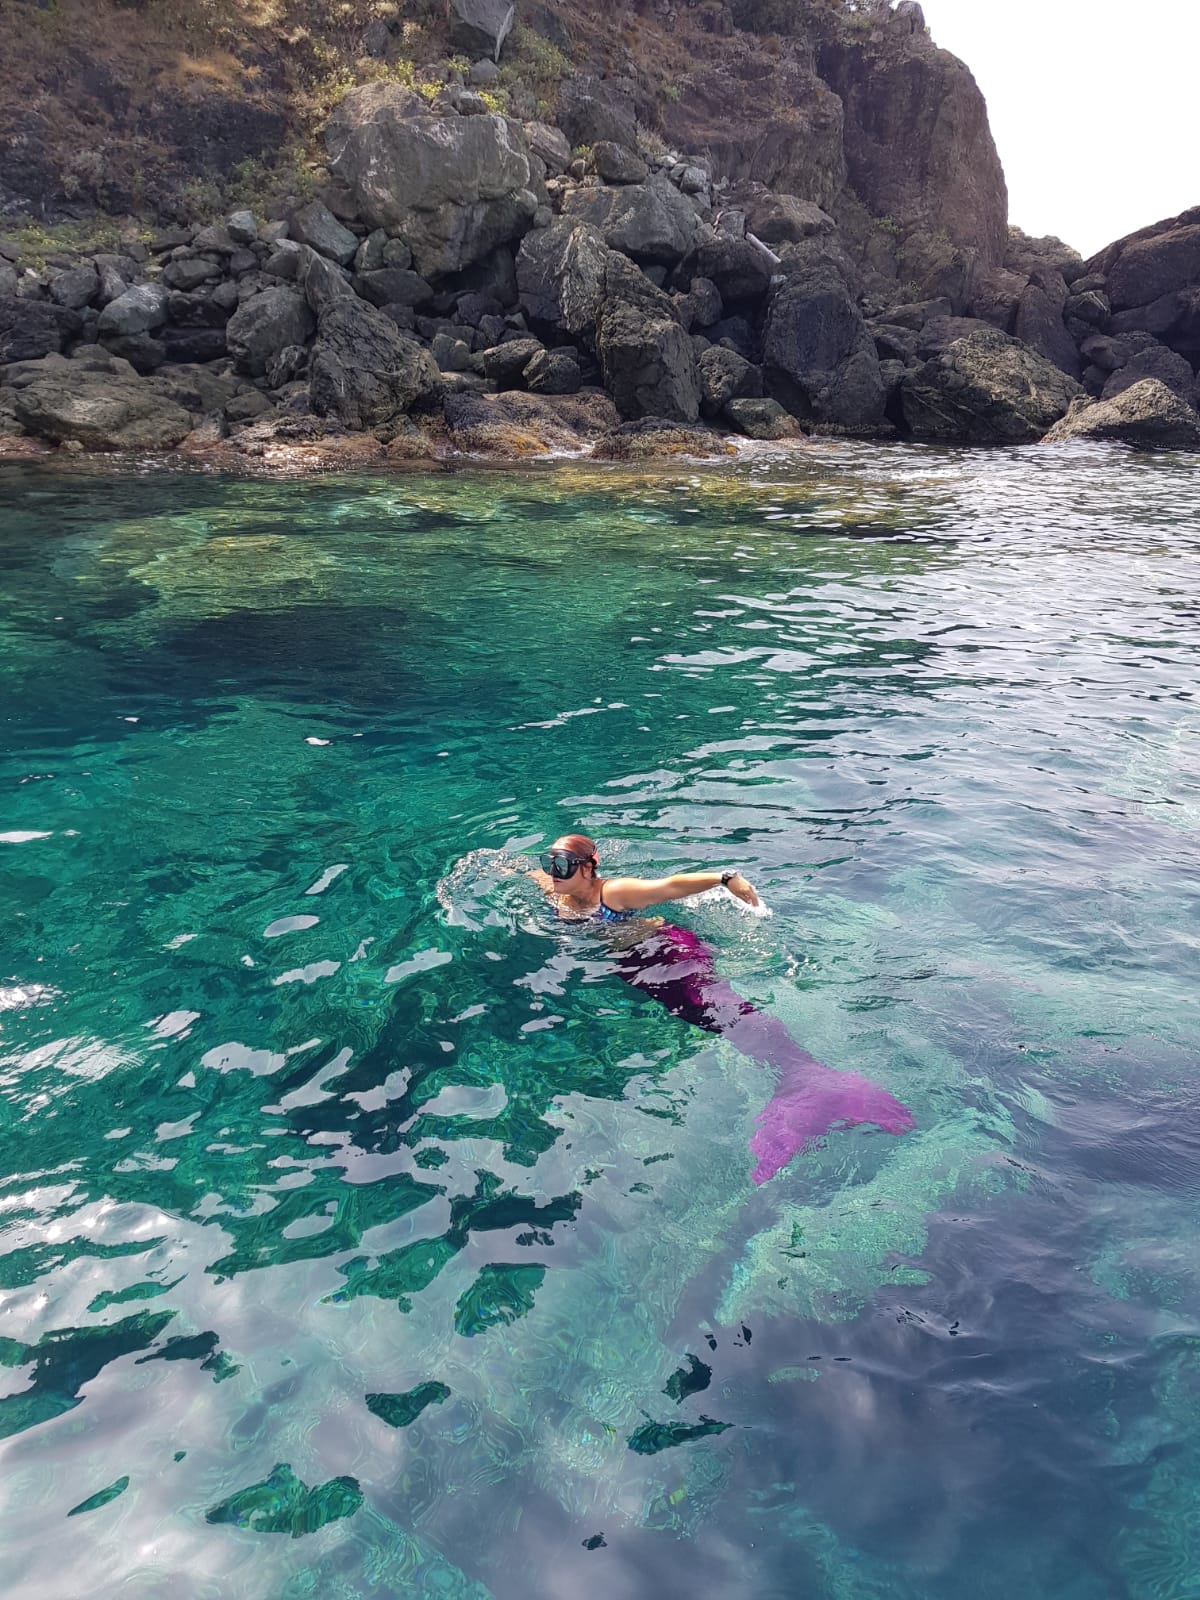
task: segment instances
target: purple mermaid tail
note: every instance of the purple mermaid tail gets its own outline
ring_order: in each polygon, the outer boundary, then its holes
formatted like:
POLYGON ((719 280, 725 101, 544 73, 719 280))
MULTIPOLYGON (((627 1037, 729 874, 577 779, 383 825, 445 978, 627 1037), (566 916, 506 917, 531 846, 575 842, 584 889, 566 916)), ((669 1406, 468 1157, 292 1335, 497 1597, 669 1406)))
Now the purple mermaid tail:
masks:
POLYGON ((713 954, 697 935, 676 925, 665 924, 618 956, 618 970, 622 979, 648 994, 677 1017, 727 1039, 741 1052, 781 1072, 774 1095, 759 1115, 750 1148, 757 1159, 752 1181, 760 1185, 784 1167, 797 1152, 815 1146, 830 1129, 870 1123, 892 1134, 903 1134, 915 1125, 911 1112, 887 1091, 856 1074, 830 1069, 801 1048, 779 1019, 759 1010, 715 975, 713 954))

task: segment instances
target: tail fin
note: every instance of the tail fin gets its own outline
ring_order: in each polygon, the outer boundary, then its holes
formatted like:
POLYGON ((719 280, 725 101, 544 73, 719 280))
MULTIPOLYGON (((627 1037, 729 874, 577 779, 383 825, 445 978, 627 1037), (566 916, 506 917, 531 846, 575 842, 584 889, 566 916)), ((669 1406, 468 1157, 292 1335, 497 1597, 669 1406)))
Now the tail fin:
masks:
POLYGON ((785 1167, 795 1154, 818 1145, 831 1129, 871 1124, 892 1135, 904 1134, 914 1126, 913 1114, 887 1091, 854 1073, 834 1071, 809 1057, 808 1063, 785 1066, 774 1094, 757 1118, 757 1130, 749 1143, 757 1162, 752 1179, 759 1186, 785 1167))

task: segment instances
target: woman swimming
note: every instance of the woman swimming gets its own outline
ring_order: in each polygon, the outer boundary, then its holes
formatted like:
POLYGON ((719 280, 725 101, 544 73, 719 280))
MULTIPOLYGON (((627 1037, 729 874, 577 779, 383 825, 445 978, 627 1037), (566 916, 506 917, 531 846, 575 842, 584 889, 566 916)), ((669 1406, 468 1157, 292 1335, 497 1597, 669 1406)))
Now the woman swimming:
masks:
POLYGON ((566 920, 590 921, 610 926, 637 921, 650 930, 633 942, 616 949, 618 975, 683 1020, 726 1038, 741 1052, 780 1071, 775 1094, 757 1118, 751 1149, 757 1160, 752 1179, 760 1185, 784 1167, 798 1151, 811 1147, 832 1129, 870 1123, 894 1135, 913 1128, 912 1113, 885 1090, 858 1075, 828 1068, 799 1046, 779 1019, 762 1012, 715 975, 713 954, 696 934, 658 918, 644 918, 644 910, 722 885, 751 907, 760 904, 755 888, 736 870, 677 874, 653 880, 630 877, 601 878, 596 842, 578 833, 560 837, 540 859, 541 870, 530 874, 553 901, 557 915, 566 920))

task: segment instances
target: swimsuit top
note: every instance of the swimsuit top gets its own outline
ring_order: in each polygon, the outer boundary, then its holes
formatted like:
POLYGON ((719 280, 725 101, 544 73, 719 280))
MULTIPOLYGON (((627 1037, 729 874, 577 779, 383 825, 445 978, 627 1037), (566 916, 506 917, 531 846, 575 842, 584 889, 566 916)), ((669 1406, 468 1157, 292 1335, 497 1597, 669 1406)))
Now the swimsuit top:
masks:
POLYGON ((608 925, 626 922, 642 915, 640 911, 633 909, 619 910, 606 905, 601 889, 599 905, 589 917, 573 918, 565 918, 556 903, 556 916, 563 920, 594 921, 608 925))

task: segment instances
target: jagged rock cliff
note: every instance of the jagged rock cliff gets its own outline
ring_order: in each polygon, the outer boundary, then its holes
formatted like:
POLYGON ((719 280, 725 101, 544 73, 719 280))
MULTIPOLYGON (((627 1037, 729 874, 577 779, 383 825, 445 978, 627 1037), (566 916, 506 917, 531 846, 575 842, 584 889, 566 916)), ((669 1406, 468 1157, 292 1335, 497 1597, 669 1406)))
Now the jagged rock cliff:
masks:
POLYGON ((422 10, 424 31, 379 13, 362 33, 362 77, 320 118, 308 192, 275 191, 259 206, 145 235, 130 221, 117 248, 29 257, 28 230, 0 237, 0 432, 93 449, 156 442, 205 449, 227 435, 243 451, 355 431, 398 458, 458 449, 523 454, 596 440, 601 456, 725 448, 700 423, 774 439, 814 430, 1003 442, 1038 437, 1085 389, 1106 399, 1149 376, 1194 404, 1200 212, 1123 242, 1088 267, 1058 240, 1031 240, 1007 229, 1005 187, 980 94, 966 68, 930 41, 916 0, 749 0, 619 5, 606 27, 575 5, 530 2, 516 12, 501 0, 451 0, 422 10), (414 63, 400 52, 422 37, 431 49, 470 36, 480 58, 414 63))

